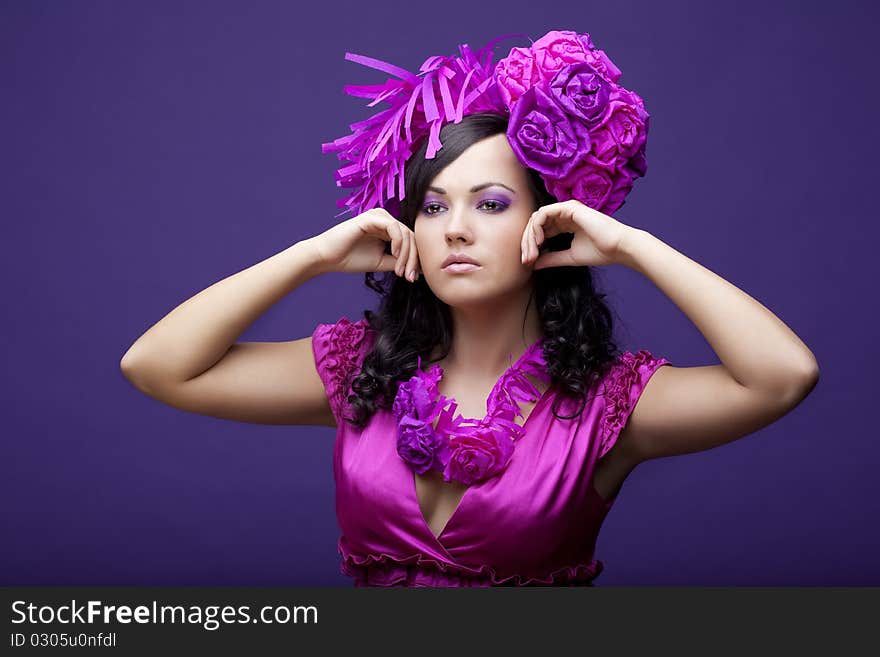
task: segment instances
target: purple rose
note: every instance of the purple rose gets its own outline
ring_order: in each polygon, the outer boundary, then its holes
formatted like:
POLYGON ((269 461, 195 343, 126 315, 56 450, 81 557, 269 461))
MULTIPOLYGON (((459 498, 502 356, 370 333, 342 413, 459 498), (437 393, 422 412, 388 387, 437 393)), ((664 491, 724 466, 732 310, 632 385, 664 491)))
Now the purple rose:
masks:
MULTIPOLYGON (((635 177, 642 177, 646 175, 647 171, 647 162, 645 154, 645 148, 644 146, 636 153, 637 154, 626 163, 625 168, 635 177)), ((646 119, 646 130, 648 123, 646 119)))
POLYGON ((563 67, 557 74, 550 83, 549 92, 558 105, 565 109, 568 114, 581 119, 589 126, 595 125, 603 118, 610 95, 612 85, 590 65, 584 62, 563 67))
POLYGON ((440 376, 438 367, 434 364, 427 373, 419 371, 407 381, 400 384, 392 407, 395 416, 399 419, 406 413, 410 413, 416 418, 427 421, 433 419, 445 398, 441 396, 437 400, 437 382, 440 376))
POLYGON ((492 476, 505 468, 514 450, 513 442, 509 438, 502 436, 497 439, 489 433, 475 433, 452 436, 449 441, 450 454, 444 470, 444 480, 456 480, 468 485, 492 476))
POLYGON ((430 424, 406 414, 399 422, 398 429, 397 452, 403 460, 411 464, 413 469, 420 474, 424 474, 434 463, 441 441, 435 433, 430 424))
POLYGON ((587 126, 580 121, 566 116, 563 109, 539 87, 534 87, 526 92, 513 107, 507 131, 508 141, 520 161, 544 175, 553 178, 565 176, 582 156, 591 150, 591 138, 587 126))
POLYGON ((404 382, 399 385, 392 407, 392 410, 396 419, 400 420, 412 407, 412 390, 409 382, 404 382))

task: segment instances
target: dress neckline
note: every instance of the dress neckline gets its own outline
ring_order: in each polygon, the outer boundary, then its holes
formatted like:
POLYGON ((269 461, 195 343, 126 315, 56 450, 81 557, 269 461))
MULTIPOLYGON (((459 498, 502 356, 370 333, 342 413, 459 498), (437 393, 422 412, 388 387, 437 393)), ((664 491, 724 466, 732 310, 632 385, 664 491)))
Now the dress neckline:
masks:
MULTIPOLYGON (((453 559, 452 555, 448 553, 447 549, 442 540, 445 535, 449 533, 454 522, 460 516, 470 497, 476 494, 477 490, 491 484, 498 486, 503 483, 504 472, 500 473, 497 477, 476 482, 467 486, 454 510, 447 520, 444 526, 438 534, 434 534, 424 515, 418 495, 415 471, 405 465, 402 469, 405 477, 409 483, 408 489, 420 526, 424 528, 425 533, 433 539, 433 544, 444 552, 449 559, 453 559)), ((532 421, 540 412, 552 396, 553 388, 549 384, 530 412, 522 426, 525 437, 527 430, 532 421)))
MULTIPOLYGON (((466 420, 485 420, 493 409, 493 401, 496 406, 499 402, 497 396, 513 383, 518 373, 528 374, 540 379, 549 386, 550 377, 546 370, 546 363, 543 357, 542 348, 544 338, 543 336, 530 343, 516 361, 512 361, 508 367, 495 382, 486 400, 486 412, 482 418, 467 417, 466 420)), ((444 369, 435 362, 429 364, 426 371, 419 358, 418 372, 424 377, 434 371, 439 371, 438 381, 443 379, 444 369)), ((453 397, 439 395, 443 397, 457 403, 453 397)), ((532 400, 539 400, 541 395, 537 395, 532 400)), ((512 353, 508 358, 512 360, 512 353)), ((509 402, 506 406, 510 406, 509 402)))
MULTIPOLYGON (((542 351, 543 338, 539 338, 527 347, 517 360, 511 364, 495 383, 486 400, 486 414, 481 418, 461 418, 466 423, 485 422, 492 415, 517 427, 516 440, 525 436, 533 417, 540 411, 553 392, 542 351), (543 392, 538 391, 537 387, 525 378, 526 374, 534 376, 548 385, 543 392), (535 401, 527 416, 522 415, 518 401, 535 401), (516 425, 514 417, 524 417, 523 425, 516 425)), ((408 480, 411 499, 420 524, 436 546, 447 552, 442 540, 477 489, 488 483, 499 484, 507 468, 489 478, 473 482, 467 486, 453 511, 438 534, 434 534, 424 515, 419 497, 415 470, 407 466, 404 471, 408 480)), ((442 368, 434 363, 429 370, 438 373, 442 379, 442 368)), ((443 399, 452 401, 454 409, 457 404, 454 398, 440 395, 443 399)))

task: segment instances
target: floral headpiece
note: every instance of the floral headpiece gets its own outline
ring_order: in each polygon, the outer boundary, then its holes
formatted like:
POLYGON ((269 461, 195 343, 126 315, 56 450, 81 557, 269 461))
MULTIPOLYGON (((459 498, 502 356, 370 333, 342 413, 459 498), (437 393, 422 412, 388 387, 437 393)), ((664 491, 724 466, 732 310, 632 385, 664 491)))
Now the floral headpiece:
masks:
POLYGON ((336 171, 336 186, 357 189, 336 205, 345 208, 336 217, 350 211, 356 214, 385 205, 391 199, 404 200, 404 165, 421 139, 428 138, 426 158, 431 159, 442 146, 438 135, 445 122, 459 123, 464 115, 488 111, 509 116, 507 139, 520 162, 539 172, 549 192, 560 201, 575 199, 608 215, 621 207, 636 178, 647 174, 645 151, 649 117, 641 97, 617 84, 622 72, 592 42, 588 33, 552 30, 526 48, 513 47, 507 57, 492 65, 492 48, 496 42, 516 35, 499 36, 474 54, 467 44, 459 45, 459 57, 433 56, 424 61, 418 74, 370 57, 349 53, 344 58, 393 75, 382 85, 345 86, 346 94, 372 99, 368 108, 384 101, 391 105, 368 119, 351 125, 352 134, 322 145, 322 152, 338 151, 338 158, 350 162, 336 171))

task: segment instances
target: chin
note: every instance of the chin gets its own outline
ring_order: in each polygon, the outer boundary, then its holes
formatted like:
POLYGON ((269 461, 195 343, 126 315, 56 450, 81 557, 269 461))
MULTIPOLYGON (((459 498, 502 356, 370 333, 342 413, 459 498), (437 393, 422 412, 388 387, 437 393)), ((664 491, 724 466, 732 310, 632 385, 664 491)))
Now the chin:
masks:
POLYGON ((467 281, 456 281, 452 284, 444 283, 439 290, 434 288, 435 296, 450 307, 464 308, 473 307, 482 307, 505 296, 505 290, 495 285, 489 285, 467 281))

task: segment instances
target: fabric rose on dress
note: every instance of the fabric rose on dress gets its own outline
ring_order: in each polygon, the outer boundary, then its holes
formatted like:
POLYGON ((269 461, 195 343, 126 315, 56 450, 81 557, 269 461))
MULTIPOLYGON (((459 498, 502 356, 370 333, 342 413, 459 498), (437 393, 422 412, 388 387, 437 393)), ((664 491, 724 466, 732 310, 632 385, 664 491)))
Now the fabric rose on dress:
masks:
POLYGON ((468 485, 494 475, 505 468, 514 450, 514 445, 511 440, 505 437, 497 439, 490 433, 476 431, 450 437, 449 442, 450 455, 443 473, 445 481, 456 480, 468 485))
POLYGON ((407 381, 399 385, 392 409, 396 417, 400 418, 405 414, 409 414, 418 419, 425 421, 430 421, 438 414, 439 408, 446 399, 442 396, 437 400, 437 383, 440 377, 440 368, 435 365, 426 373, 421 371, 421 358, 418 359, 417 373, 407 381))
POLYGON ((419 358, 415 375, 399 386, 392 407, 398 426, 397 452, 401 457, 412 465, 413 469, 422 474, 429 469, 442 467, 445 462, 447 451, 445 443, 435 431, 432 423, 439 414, 442 421, 447 413, 442 410, 448 401, 446 397, 438 394, 437 384, 443 371, 436 364, 426 373, 421 371, 421 358, 419 358))
POLYGON ((415 375, 399 386, 393 405, 394 414, 398 423, 397 452, 412 469, 421 474, 431 469, 441 472, 447 481, 455 480, 470 485, 496 475, 506 468, 513 454, 515 441, 522 435, 522 428, 513 421, 514 416, 523 417, 517 401, 538 399, 538 390, 525 375, 535 376, 549 383, 552 378, 546 368, 541 341, 537 341, 530 346, 516 362, 512 364, 496 383, 487 400, 487 415, 481 421, 456 414, 457 401, 439 394, 437 385, 442 377, 442 369, 435 363, 427 373, 422 371, 420 357, 415 375))
POLYGON ((513 108, 507 130, 507 138, 518 159, 523 163, 549 178, 558 178, 566 175, 578 160, 591 150, 591 140, 588 128, 583 122, 566 116, 564 110, 545 92, 539 86, 526 91, 513 108))
POLYGON ((405 461, 409 462, 415 471, 422 474, 433 467, 440 454, 442 442, 435 433, 429 422, 425 422, 416 418, 406 415, 397 422, 399 427, 397 445, 397 452, 405 461))

